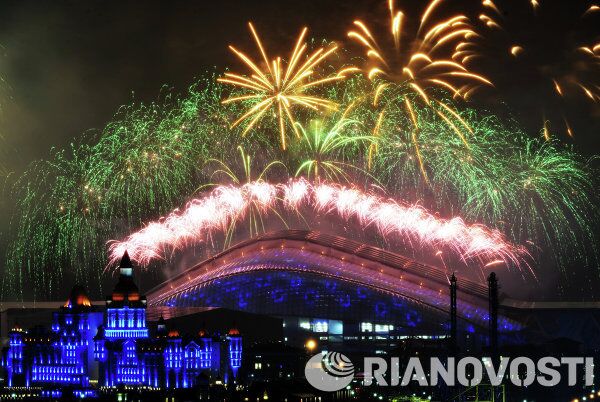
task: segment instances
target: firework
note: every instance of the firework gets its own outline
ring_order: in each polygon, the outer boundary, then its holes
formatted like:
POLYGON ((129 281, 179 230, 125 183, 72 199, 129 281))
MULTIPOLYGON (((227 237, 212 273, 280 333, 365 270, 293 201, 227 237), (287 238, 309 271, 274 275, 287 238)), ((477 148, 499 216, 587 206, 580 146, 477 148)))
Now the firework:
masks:
POLYGON ((345 118, 344 112, 339 119, 333 119, 333 124, 329 125, 321 120, 313 120, 307 129, 299 125, 302 136, 293 152, 303 156, 296 171, 296 176, 302 175, 318 181, 322 179, 333 181, 350 183, 352 178, 348 175, 351 171, 364 173, 357 163, 347 160, 352 156, 356 157, 365 144, 374 143, 374 137, 360 134, 361 124, 357 121, 345 118))
POLYGON ((441 1, 433 0, 425 7, 418 26, 411 36, 405 37, 406 14, 396 8, 394 0, 389 0, 388 5, 390 16, 390 42, 384 46, 374 36, 366 23, 359 20, 354 21, 355 29, 348 33, 348 37, 354 40, 364 47, 368 61, 367 73, 369 78, 376 81, 381 78, 375 91, 375 104, 378 95, 387 88, 390 82, 405 84, 407 88, 419 96, 426 104, 430 103, 429 88, 435 87, 450 91, 456 97, 467 98, 480 84, 492 85, 488 79, 469 70, 465 65, 466 60, 474 55, 470 52, 476 45, 475 40, 478 36, 466 16, 460 14, 444 19, 436 19, 436 13, 441 1))
POLYGON ((592 249, 589 255, 596 255, 593 223, 599 218, 592 208, 594 185, 586 162, 574 152, 558 148, 555 144, 543 144, 529 138, 516 126, 507 125, 494 117, 481 118, 474 110, 465 110, 458 115, 473 131, 467 146, 442 119, 428 108, 417 108, 414 113, 420 137, 419 159, 415 155, 409 119, 402 113, 390 117, 383 129, 385 133, 379 141, 379 152, 371 171, 390 192, 407 195, 412 199, 422 201, 429 207, 443 210, 446 214, 456 214, 500 228, 515 243, 529 242, 553 255, 558 266, 564 267, 568 261, 579 260, 586 255, 575 255, 572 251, 575 243, 580 250, 592 249))
MULTIPOLYGON (((348 36, 355 40, 365 48, 368 61, 366 69, 368 77, 375 85, 370 102, 377 113, 377 117, 373 124, 372 136, 379 137, 387 120, 394 120, 394 115, 399 110, 406 114, 408 126, 412 127, 410 134, 414 157, 419 163, 419 171, 427 183, 428 180, 420 148, 420 135, 414 111, 424 105, 431 108, 455 133, 466 144, 470 128, 463 125, 458 116, 456 108, 446 101, 442 102, 448 92, 453 98, 468 99, 476 89, 483 85, 493 85, 488 79, 468 69, 465 63, 476 54, 478 36, 466 15, 459 14, 445 19, 436 18, 440 1, 433 0, 425 7, 419 23, 410 37, 405 14, 397 9, 393 0, 389 0, 388 5, 390 16, 390 39, 386 45, 382 45, 371 32, 366 23, 358 20, 354 22, 355 30, 349 31, 348 36)), ((370 168, 378 151, 378 143, 373 143, 370 148, 368 158, 370 168)))
POLYGON ((512 266, 523 262, 525 250, 506 241, 499 232, 481 225, 467 225, 460 217, 449 220, 438 218, 418 206, 409 206, 349 187, 325 183, 312 184, 302 179, 297 179, 284 184, 275 185, 262 181, 257 181, 238 186, 220 186, 204 197, 191 201, 182 212, 177 211, 160 221, 150 223, 139 231, 130 235, 123 241, 110 242, 110 261, 115 264, 126 249, 134 260, 143 265, 148 265, 153 259, 165 259, 164 250, 175 250, 204 241, 211 232, 226 230, 233 220, 244 219, 251 205, 256 202, 264 207, 296 210, 302 206, 309 208, 319 213, 334 215, 345 220, 356 219, 362 227, 375 226, 382 236, 403 238, 408 241, 437 249, 441 247, 450 249, 464 259, 476 259, 485 264, 498 258, 512 266))
MULTIPOLYGON (((547 140, 562 132, 568 137, 573 137, 575 130, 569 122, 569 115, 580 111, 582 105, 590 109, 590 115, 598 114, 598 102, 600 95, 600 43, 589 40, 589 34, 580 37, 579 32, 587 32, 587 28, 579 30, 572 35, 554 34, 553 32, 571 31, 573 24, 591 27, 597 38, 599 32, 597 6, 583 6, 575 7, 570 3, 535 3, 535 13, 528 12, 526 3, 484 0, 480 21, 489 29, 480 31, 487 45, 477 51, 477 64, 493 76, 498 88, 502 90, 522 92, 525 83, 531 92, 538 94, 534 103, 539 111, 540 124, 543 137, 547 140), (512 73, 506 74, 508 68, 512 73), (550 31, 546 27, 554 27, 550 31)), ((531 102, 519 104, 520 97, 509 94, 518 104, 531 109, 531 102)))
POLYGON ((68 150, 55 152, 49 160, 34 163, 13 186, 13 193, 17 201, 11 224, 12 238, 8 252, 5 287, 18 287, 18 283, 31 283, 33 292, 39 295, 50 295, 60 284, 65 272, 73 273, 78 282, 99 290, 99 274, 95 266, 102 265, 105 259, 104 244, 106 239, 138 226, 145 220, 168 211, 188 197, 199 184, 207 182, 207 177, 202 175, 201 167, 208 159, 216 157, 225 158, 230 150, 223 146, 234 133, 229 132, 224 108, 220 104, 220 91, 210 76, 189 91, 188 97, 173 100, 168 93, 161 101, 148 105, 131 105, 121 108, 115 119, 89 141, 95 145, 74 145, 68 150))
POLYGON ((414 186, 418 183, 429 184, 428 169, 428 158, 424 157, 434 149, 441 152, 459 149, 463 152, 468 152, 470 148, 470 142, 475 135, 470 123, 460 114, 449 100, 445 100, 441 94, 429 105, 422 105, 419 101, 419 95, 407 93, 401 86, 387 91, 382 97, 386 107, 379 112, 374 127, 374 135, 379 139, 369 151, 368 160, 368 167, 371 171, 378 164, 377 169, 382 170, 396 169, 401 163, 406 171, 400 176, 395 175, 399 181, 410 180, 414 186), (381 158, 374 158, 378 152, 384 152, 381 158), (421 176, 415 178, 415 173, 421 176))
MULTIPOLYGON (((202 188, 209 187, 217 187, 225 181, 221 177, 225 176, 226 180, 231 182, 235 185, 245 185, 252 186, 252 183, 260 183, 266 178, 268 173, 275 167, 281 167, 284 171, 288 170, 282 162, 277 160, 266 163, 266 166, 254 177, 252 156, 247 154, 242 146, 238 146, 243 176, 236 173, 238 169, 221 160, 211 159, 208 164, 217 164, 217 169, 211 174, 211 182, 216 178, 221 178, 216 184, 203 185, 202 188)), ((267 201, 272 194, 267 194, 267 196, 253 199, 249 207, 248 216, 248 226, 249 236, 252 237, 260 232, 264 232, 265 228, 263 217, 267 211, 276 216, 285 224, 285 220, 271 207, 267 201)), ((233 219, 226 231, 225 241, 223 243, 224 248, 228 247, 231 243, 236 227, 237 220, 233 219)))
POLYGON ((333 75, 321 78, 317 70, 323 62, 336 51, 337 46, 333 45, 326 49, 322 47, 307 55, 307 45, 304 40, 308 29, 303 29, 300 34, 288 61, 283 60, 280 56, 270 60, 253 25, 249 23, 248 25, 264 63, 264 68, 259 67, 260 63, 256 62, 234 47, 230 46, 231 51, 250 69, 250 75, 242 75, 231 73, 226 73, 217 81, 234 86, 241 91, 223 101, 224 104, 235 103, 242 103, 247 106, 245 112, 232 123, 232 128, 245 123, 242 135, 246 134, 262 120, 269 113, 275 116, 278 123, 281 146, 286 150, 286 127, 290 126, 295 133, 299 136, 296 125, 293 108, 300 108, 315 111, 326 109, 335 109, 335 104, 331 100, 315 95, 310 95, 308 91, 322 85, 343 79, 348 69, 344 69, 333 75))

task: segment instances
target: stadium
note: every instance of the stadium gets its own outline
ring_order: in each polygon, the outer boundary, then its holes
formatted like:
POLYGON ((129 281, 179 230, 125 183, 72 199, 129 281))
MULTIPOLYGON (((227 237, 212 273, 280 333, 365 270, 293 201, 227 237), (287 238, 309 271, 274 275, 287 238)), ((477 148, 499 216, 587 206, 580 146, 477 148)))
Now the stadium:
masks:
MULTIPOLYGON (((202 307, 213 307, 282 317, 286 342, 299 346, 312 337, 333 345, 338 342, 369 345, 369 341, 379 341, 390 346, 397 346, 397 340, 408 338, 443 339, 449 336, 451 319, 451 292, 450 279, 453 273, 406 257, 352 240, 319 232, 294 230, 270 233, 244 241, 186 270, 179 275, 151 290, 148 294, 149 307, 163 311, 172 309, 172 317, 202 307)), ((581 321, 597 327, 596 303, 553 303, 517 301, 501 293, 499 297, 498 333, 501 343, 522 344, 532 339, 571 338, 591 346, 595 342, 583 334, 589 334, 590 327, 582 327, 581 321), (564 325, 555 325, 560 320, 564 325)), ((468 348, 488 345, 490 300, 488 286, 459 276, 456 297, 458 343, 468 348)))

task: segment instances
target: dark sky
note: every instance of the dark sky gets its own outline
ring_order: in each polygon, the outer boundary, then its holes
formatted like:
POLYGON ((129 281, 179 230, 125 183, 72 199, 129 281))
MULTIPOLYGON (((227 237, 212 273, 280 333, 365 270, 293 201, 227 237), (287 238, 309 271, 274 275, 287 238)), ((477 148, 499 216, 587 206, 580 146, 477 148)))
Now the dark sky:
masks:
MULTIPOLYGON (((4 53, 0 58, 0 74, 10 85, 0 118, 0 131, 4 136, 9 155, 2 156, 10 169, 19 173, 33 160, 48 156, 52 147, 61 148, 90 129, 100 128, 110 120, 119 106, 134 100, 153 101, 165 84, 182 93, 202 72, 216 68, 218 72, 236 62, 226 46, 231 43, 254 52, 245 22, 253 20, 268 47, 278 52, 287 52, 302 26, 309 25, 311 37, 331 39, 345 43, 346 33, 355 18, 387 24, 387 0, 342 1, 324 0, 282 1, 230 0, 208 1, 72 0, 1 0, 0 5, 0 44, 4 53)), ((544 1, 535 19, 527 0, 504 1, 503 18, 510 33, 490 42, 487 49, 488 61, 482 65, 497 84, 495 89, 486 91, 475 101, 502 114, 513 115, 529 132, 536 133, 541 127, 543 110, 549 115, 566 112, 577 135, 573 143, 580 152, 591 155, 600 153, 600 116, 598 106, 577 98, 571 102, 551 102, 545 74, 549 71, 562 74, 570 67, 561 61, 569 59, 565 50, 582 41, 589 40, 589 44, 598 43, 599 25, 598 15, 579 18, 590 3, 586 1, 544 1), (527 54, 519 66, 507 63, 506 44, 526 43, 527 54)), ((475 16, 479 13, 480 1, 446 0, 458 9, 475 16)), ((423 5, 422 1, 406 0, 398 3, 410 16, 423 5)), ((596 69, 593 78, 599 83, 596 69)))

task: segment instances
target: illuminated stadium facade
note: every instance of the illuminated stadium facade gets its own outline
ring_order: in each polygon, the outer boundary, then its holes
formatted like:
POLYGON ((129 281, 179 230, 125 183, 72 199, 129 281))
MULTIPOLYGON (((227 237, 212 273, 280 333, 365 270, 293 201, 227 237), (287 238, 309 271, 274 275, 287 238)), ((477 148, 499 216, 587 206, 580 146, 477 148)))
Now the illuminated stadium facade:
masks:
MULTIPOLYGON (((284 321, 286 339, 290 342, 304 342, 310 333, 325 341, 395 340, 410 337, 445 338, 449 333, 450 314, 449 274, 439 269, 387 251, 340 237, 306 231, 286 231, 264 235, 241 243, 201 263, 151 291, 148 296, 149 306, 182 308, 212 306, 282 317, 284 321)), ((458 332, 464 338, 480 336, 483 343, 488 325, 488 287, 461 278, 457 294, 457 316, 458 332)), ((522 327, 518 322, 501 315, 497 321, 501 337, 516 337, 522 327)))

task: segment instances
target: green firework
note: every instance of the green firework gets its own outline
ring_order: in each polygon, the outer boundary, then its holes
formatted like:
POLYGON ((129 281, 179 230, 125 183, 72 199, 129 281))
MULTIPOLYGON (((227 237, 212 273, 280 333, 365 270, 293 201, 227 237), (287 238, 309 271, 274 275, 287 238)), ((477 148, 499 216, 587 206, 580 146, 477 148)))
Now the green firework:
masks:
POLYGON ((145 220, 164 214, 183 202, 200 183, 207 182, 201 169, 207 160, 216 156, 226 158, 231 151, 228 146, 233 135, 226 122, 225 109, 220 104, 220 88, 210 76, 193 86, 185 98, 173 98, 169 93, 158 102, 148 105, 132 105, 121 108, 113 121, 89 141, 94 145, 75 144, 68 150, 55 152, 49 160, 34 163, 14 185, 14 195, 17 200, 11 224, 12 238, 7 257, 5 286, 11 288, 18 284, 31 283, 33 295, 50 296, 60 284, 65 272, 73 272, 75 280, 99 291, 99 276, 105 263, 105 244, 108 239, 116 237, 142 225, 145 220))

